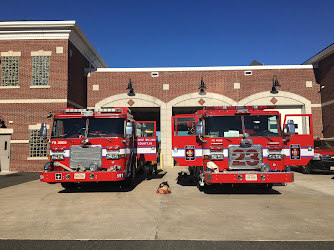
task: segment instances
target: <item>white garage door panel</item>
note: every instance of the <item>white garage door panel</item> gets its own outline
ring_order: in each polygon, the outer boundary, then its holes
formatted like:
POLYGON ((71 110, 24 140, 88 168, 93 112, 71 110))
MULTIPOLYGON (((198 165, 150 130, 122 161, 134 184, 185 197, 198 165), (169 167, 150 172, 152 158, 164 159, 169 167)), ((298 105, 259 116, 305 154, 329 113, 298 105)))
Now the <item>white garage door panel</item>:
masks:
MULTIPOLYGON (((286 119, 291 120, 293 120, 296 125, 296 133, 301 134, 308 134, 309 132, 309 126, 305 124, 308 124, 308 118, 302 117, 290 116, 286 119)), ((303 114, 302 110, 303 110, 302 106, 290 106, 282 107, 283 106, 279 107, 273 110, 279 111, 281 114, 281 125, 283 129, 283 124, 285 116, 285 115, 292 114, 303 114)))

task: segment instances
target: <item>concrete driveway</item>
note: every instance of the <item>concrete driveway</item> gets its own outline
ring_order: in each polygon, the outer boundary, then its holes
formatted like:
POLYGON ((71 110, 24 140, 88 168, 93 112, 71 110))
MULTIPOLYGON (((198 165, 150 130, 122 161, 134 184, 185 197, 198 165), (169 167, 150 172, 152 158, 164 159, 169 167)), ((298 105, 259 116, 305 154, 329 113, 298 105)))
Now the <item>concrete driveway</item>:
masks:
POLYGON ((217 189, 209 194, 199 191, 195 185, 179 185, 176 180, 178 173, 184 168, 176 167, 167 169, 152 179, 147 179, 145 175, 139 176, 137 186, 132 190, 120 189, 118 185, 112 185, 108 187, 91 187, 71 193, 64 191, 60 184, 50 185, 36 180, 0 189, 0 239, 51 239, 58 240, 77 239, 92 240, 96 239, 167 240, 213 240, 223 241, 240 240, 244 241, 253 240, 267 241, 272 240, 294 241, 305 240, 334 241, 334 182, 333 175, 314 174, 308 175, 295 173, 295 182, 286 186, 274 186, 272 191, 264 192, 251 187, 240 189, 217 189), (156 194, 157 186, 163 181, 168 181, 171 187, 172 193, 168 195, 156 194))

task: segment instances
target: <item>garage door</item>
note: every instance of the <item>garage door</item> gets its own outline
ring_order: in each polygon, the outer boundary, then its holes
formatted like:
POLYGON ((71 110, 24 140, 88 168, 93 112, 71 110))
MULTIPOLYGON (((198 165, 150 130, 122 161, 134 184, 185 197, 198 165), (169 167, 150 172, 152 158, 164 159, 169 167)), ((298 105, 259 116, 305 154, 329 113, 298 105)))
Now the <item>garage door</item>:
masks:
MULTIPOLYGON (((279 111, 281 114, 281 125, 283 129, 283 124, 285 115, 290 114, 302 114, 303 107, 301 106, 277 106, 277 107, 275 110, 279 111)), ((301 117, 288 117, 289 120, 292 119, 294 120, 294 123, 296 127, 296 133, 299 134, 304 134, 309 132, 304 130, 307 129, 303 124, 305 124, 305 121, 302 120, 305 118, 301 117)))

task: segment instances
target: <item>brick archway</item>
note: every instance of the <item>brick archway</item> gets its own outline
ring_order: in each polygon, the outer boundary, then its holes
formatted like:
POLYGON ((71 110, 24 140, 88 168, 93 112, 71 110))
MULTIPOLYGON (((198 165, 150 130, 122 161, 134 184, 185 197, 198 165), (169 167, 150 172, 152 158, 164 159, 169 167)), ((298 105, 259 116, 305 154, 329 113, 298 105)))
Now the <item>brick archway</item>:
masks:
POLYGON ((303 112, 308 113, 312 113, 312 110, 311 101, 299 95, 290 92, 280 91, 276 94, 272 94, 267 91, 265 92, 261 92, 247 97, 238 102, 238 105, 268 105, 287 106, 291 106, 295 105, 299 106, 303 106, 303 112))
POLYGON ((122 94, 114 95, 106 98, 102 100, 95 104, 95 108, 110 107, 161 107, 164 103, 164 102, 157 98, 149 95, 137 93, 136 94, 135 96, 128 96, 128 95, 124 93, 122 94))

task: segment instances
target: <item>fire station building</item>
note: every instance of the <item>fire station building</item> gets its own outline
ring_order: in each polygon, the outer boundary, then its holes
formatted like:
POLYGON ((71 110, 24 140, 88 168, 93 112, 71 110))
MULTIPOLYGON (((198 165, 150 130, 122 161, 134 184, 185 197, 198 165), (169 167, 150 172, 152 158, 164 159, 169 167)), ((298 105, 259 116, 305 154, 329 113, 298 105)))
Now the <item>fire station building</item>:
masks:
POLYGON ((205 106, 266 105, 274 105, 283 114, 313 114, 314 135, 330 140, 334 140, 333 118, 334 114, 334 48, 333 44, 301 65, 281 65, 267 66, 254 63, 248 66, 207 67, 157 68, 109 68, 78 26, 75 21, 36 21, 32 22, 0 22, 1 83, 0 88, 0 171, 40 171, 47 160, 48 145, 39 138, 39 129, 42 122, 52 125, 52 120, 46 118, 48 112, 55 112, 63 107, 90 108, 129 107, 136 120, 156 120, 161 142, 160 147, 163 166, 168 167, 173 164, 171 156, 172 148, 171 129, 172 115, 193 112, 205 106))

